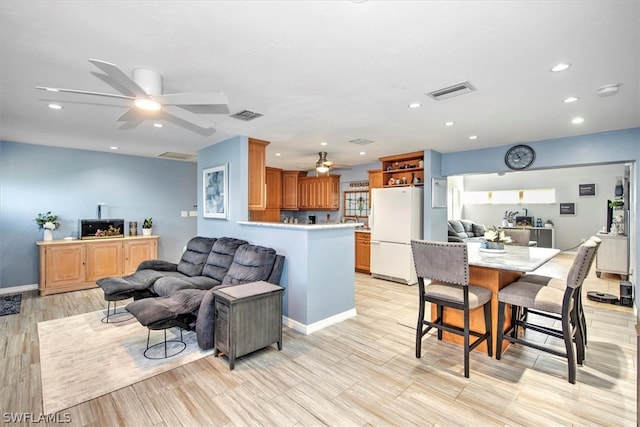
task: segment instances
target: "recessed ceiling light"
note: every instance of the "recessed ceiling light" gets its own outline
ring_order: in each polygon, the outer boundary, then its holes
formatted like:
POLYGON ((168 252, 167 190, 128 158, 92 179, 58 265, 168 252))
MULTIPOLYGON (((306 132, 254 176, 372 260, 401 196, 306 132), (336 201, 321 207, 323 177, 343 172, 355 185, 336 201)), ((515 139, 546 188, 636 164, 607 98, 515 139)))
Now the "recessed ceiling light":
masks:
POLYGON ((579 100, 579 99, 580 98, 571 96, 566 98, 562 101, 565 103, 571 103, 575 102, 579 100))
POLYGON ((326 146, 327 144, 327 142, 321 142, 320 145, 322 146, 326 146))
POLYGON ((409 108, 414 109, 418 108, 422 105, 420 103, 416 102, 409 104, 409 108))
POLYGON ((580 117, 575 117, 577 118, 572 119, 572 123, 575 124, 580 124, 584 122, 584 118, 580 117))
POLYGON ((51 103, 53 104, 48 104, 48 106, 50 109, 59 110, 63 109, 63 106, 62 106, 58 104, 55 104, 51 103))
POLYGON ((52 88, 48 87, 44 89, 47 91, 55 92, 59 92, 59 89, 55 88, 52 88))
POLYGON ((135 99, 134 104, 137 108, 149 111, 157 111, 161 109, 161 104, 157 102, 150 99, 135 99))
POLYGON ((362 155, 365 155, 366 153, 363 151, 358 154, 362 155))
POLYGON ((474 135, 470 136, 469 137, 470 140, 474 140, 478 138, 478 136, 474 135))
POLYGON ((161 123, 154 123, 153 126, 157 128, 162 128, 163 126, 163 124, 161 123))
POLYGON ((452 121, 448 121, 443 124, 446 126, 452 126, 456 123, 452 121))
POLYGON ((275 153, 275 156, 279 157, 280 155, 281 157, 281 153, 277 152, 279 153, 275 153))
POLYGON ((609 85, 606 85, 599 88, 597 92, 598 96, 602 97, 607 96, 609 96, 617 94, 619 90, 619 85, 617 84, 613 84, 609 85))
POLYGON ((558 72, 566 70, 571 67, 571 64, 567 63, 560 63, 553 67, 552 67, 550 71, 554 72, 558 72))
POLYGON ((118 147, 116 146, 110 146, 109 148, 112 150, 118 150, 118 147))

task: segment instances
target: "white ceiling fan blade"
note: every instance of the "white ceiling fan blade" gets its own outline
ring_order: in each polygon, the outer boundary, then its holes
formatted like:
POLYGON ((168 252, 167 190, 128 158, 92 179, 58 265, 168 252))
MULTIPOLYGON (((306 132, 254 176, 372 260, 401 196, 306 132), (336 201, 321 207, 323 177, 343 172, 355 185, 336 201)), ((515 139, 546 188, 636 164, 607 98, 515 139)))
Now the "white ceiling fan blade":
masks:
POLYGON ((89 91, 59 88, 48 87, 36 86, 37 89, 53 92, 73 93, 90 95, 97 96, 117 98, 130 100, 135 98, 129 96, 123 95, 105 93, 89 91))
POLYGON ((140 112, 140 111, 134 108, 130 108, 132 109, 127 110, 124 114, 117 119, 117 121, 124 121, 124 122, 140 120, 142 119, 140 112))
POLYGON ((137 98, 148 98, 148 94, 131 78, 114 64, 99 60, 89 59, 89 61, 105 73, 121 86, 137 98))
POLYGON ((214 123, 199 116, 181 108, 176 106, 166 105, 162 109, 163 112, 184 121, 192 124, 203 129, 209 129, 214 127, 214 123))
POLYGON ((165 105, 221 105, 228 106, 228 97, 222 92, 210 92, 208 93, 181 93, 169 94, 154 96, 154 99, 165 105))

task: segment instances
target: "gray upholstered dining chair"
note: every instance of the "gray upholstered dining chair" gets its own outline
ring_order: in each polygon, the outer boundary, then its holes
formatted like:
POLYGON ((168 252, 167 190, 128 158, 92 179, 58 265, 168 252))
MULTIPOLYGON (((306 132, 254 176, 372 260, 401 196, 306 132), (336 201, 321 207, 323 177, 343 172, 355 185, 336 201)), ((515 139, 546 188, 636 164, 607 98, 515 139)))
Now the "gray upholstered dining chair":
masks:
POLYGON ((581 245, 566 278, 566 285, 563 290, 553 286, 540 285, 521 280, 515 281, 499 291, 498 296, 499 303, 496 359, 500 360, 502 353, 502 344, 504 339, 514 343, 520 344, 566 358, 568 366, 568 381, 574 385, 576 378, 576 364, 584 361, 584 343, 578 317, 575 297, 583 283, 587 275, 597 249, 597 244, 590 240, 581 245), (519 338, 517 332, 519 327, 528 329, 564 340, 565 351, 560 351, 546 344, 526 339, 526 337, 519 338), (560 330, 547 326, 534 323, 526 317, 516 315, 522 307, 545 316, 547 314, 559 316, 562 325, 560 330), (511 326, 505 330, 505 311, 507 303, 512 306, 511 326))
MULTIPOLYGON (((563 289, 567 286, 565 280, 549 276, 528 273, 519 280, 540 285, 555 287, 559 289, 563 289)), ((582 285, 575 295, 575 301, 578 318, 582 336, 585 347, 587 344, 587 324, 583 306, 582 285)), ((596 245, 596 250, 587 269, 587 275, 590 270, 600 245, 602 241, 598 236, 591 236, 588 240, 593 241, 596 245)), ((548 315, 556 320, 560 320, 560 316, 548 315)), ((535 310, 531 310, 535 314, 539 314, 535 310)))
POLYGON ((527 229, 504 229, 505 236, 511 238, 511 244, 519 246, 537 246, 537 242, 531 240, 531 230, 527 229))
POLYGON ((416 332, 416 358, 421 358, 422 338, 433 328, 438 329, 437 336, 440 341, 444 331, 463 336, 464 358, 464 377, 469 378, 469 352, 483 342, 487 342, 488 356, 492 357, 491 322, 491 290, 469 284, 469 275, 468 252, 466 243, 437 242, 418 240, 411 240, 412 248, 419 288, 419 311, 416 332), (484 307, 485 331, 479 332, 470 330, 469 311, 480 307, 484 307), (463 327, 445 323, 443 319, 443 306, 463 311, 463 327), (436 305, 436 319, 432 321, 425 319, 426 302, 436 305), (470 337, 477 337, 474 341, 470 343, 470 337))

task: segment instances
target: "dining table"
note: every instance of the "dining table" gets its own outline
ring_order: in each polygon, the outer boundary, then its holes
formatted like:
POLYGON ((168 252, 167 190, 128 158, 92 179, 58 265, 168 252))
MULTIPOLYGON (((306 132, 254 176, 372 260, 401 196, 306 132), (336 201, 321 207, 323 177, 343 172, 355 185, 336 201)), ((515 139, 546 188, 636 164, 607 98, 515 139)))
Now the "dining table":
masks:
MULTIPOLYGON (((481 242, 468 242, 469 284, 479 286, 491 290, 491 329, 492 335, 491 343, 494 357, 496 353, 498 309, 498 292, 502 289, 520 278, 523 274, 535 271, 559 253, 560 249, 531 246, 521 246, 505 244, 503 249, 492 250, 481 247, 481 242)), ((480 307, 469 312, 470 330, 481 332, 485 332, 484 310, 480 307)), ((445 307, 443 311, 443 321, 463 328, 463 311, 445 307)), ((452 333, 443 332, 443 340, 463 344, 463 337, 452 333)), ((506 306, 505 329, 511 325, 511 306, 506 306)), ((437 317, 435 304, 431 305, 431 314, 432 322, 437 317)), ((487 343, 483 342, 478 346, 478 350, 487 352, 487 343)), ((510 342, 505 340, 503 344, 503 351, 507 348, 510 342)))

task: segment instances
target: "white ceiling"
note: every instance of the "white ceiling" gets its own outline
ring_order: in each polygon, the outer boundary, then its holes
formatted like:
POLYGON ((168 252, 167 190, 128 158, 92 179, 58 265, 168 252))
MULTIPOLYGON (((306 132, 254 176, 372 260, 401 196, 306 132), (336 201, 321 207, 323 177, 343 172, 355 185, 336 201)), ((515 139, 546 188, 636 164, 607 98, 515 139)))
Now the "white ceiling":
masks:
POLYGON ((297 170, 314 164, 318 151, 327 151, 329 160, 346 165, 374 162, 381 156, 426 149, 450 152, 620 129, 640 127, 640 13, 638 1, 348 1, 12 1, 0 0, 0 140, 111 152, 110 146, 119 146, 118 153, 154 157, 166 151, 189 153, 240 134, 270 141, 267 165, 297 170), (115 93, 113 88, 97 77, 89 58, 112 62, 128 73, 135 68, 149 68, 164 75, 164 93, 223 91, 229 98, 231 114, 247 109, 265 115, 248 123, 223 115, 207 115, 218 131, 206 136, 169 121, 159 130, 149 121, 133 129, 120 130, 117 120, 128 108, 123 100, 38 91, 34 86, 49 86, 115 93), (478 91, 442 101, 435 101, 424 93, 469 80, 478 91), (621 83, 617 96, 597 97, 599 86, 621 83), (572 63, 570 70, 551 74, 549 68, 560 62, 572 63), (361 146, 347 142, 361 137, 375 143, 361 146), (46 107, 53 100, 65 106, 57 112, 46 107), (563 104, 566 96, 581 97, 577 103, 563 104), (586 122, 575 126, 570 119, 582 116, 586 122), (421 102, 422 108, 408 109, 411 102, 421 102), (457 123, 450 128, 443 125, 448 119, 457 123))

